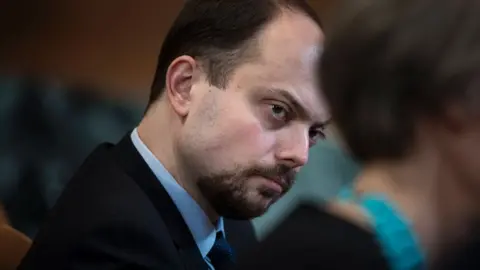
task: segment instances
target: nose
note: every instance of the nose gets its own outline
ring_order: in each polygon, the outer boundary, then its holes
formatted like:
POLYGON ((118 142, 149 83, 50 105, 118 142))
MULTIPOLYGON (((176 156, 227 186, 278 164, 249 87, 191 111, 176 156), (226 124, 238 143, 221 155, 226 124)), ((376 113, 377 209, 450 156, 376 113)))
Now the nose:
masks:
POLYGON ((279 141, 276 153, 276 158, 281 164, 293 169, 298 172, 298 170, 306 164, 308 160, 310 142, 309 144, 308 130, 307 132, 298 132, 296 136, 291 134, 282 140, 279 141))

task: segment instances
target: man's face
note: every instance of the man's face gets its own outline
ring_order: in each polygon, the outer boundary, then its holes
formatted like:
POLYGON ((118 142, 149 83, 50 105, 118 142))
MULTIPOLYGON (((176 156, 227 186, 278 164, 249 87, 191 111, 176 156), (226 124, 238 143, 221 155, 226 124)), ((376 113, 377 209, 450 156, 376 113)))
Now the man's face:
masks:
POLYGON ((311 20, 302 14, 286 13, 266 27, 260 35, 258 44, 260 51, 258 59, 241 65, 233 72, 225 89, 219 89, 209 84, 206 79, 197 80, 192 86, 190 107, 178 138, 177 153, 189 176, 194 178, 200 190, 219 215, 230 218, 247 219, 262 215, 273 202, 277 200, 291 188, 296 172, 307 162, 309 149, 323 134, 323 125, 330 118, 321 99, 315 76, 315 63, 318 59, 323 35, 321 29, 311 20))

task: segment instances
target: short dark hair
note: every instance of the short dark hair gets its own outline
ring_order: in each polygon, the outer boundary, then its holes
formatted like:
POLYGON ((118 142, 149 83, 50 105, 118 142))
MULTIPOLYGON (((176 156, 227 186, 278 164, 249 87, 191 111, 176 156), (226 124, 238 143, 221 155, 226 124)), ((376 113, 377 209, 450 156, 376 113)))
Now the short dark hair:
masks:
POLYGON ((452 1, 448 0, 370 0, 358 2, 364 6, 353 7, 356 1, 348 1, 348 5, 339 11, 325 30, 326 40, 319 71, 323 90, 330 107, 337 126, 355 158, 364 163, 379 160, 393 160, 403 158, 414 148, 417 120, 426 117, 442 119, 445 115, 445 107, 454 103, 467 102, 472 100, 470 95, 480 95, 479 80, 480 71, 480 2, 475 0, 452 1))
POLYGON ((255 53, 251 48, 256 35, 265 25, 276 17, 282 9, 289 9, 302 12, 318 23, 320 22, 314 10, 303 0, 189 0, 185 4, 164 40, 159 57, 155 76, 151 91, 149 104, 155 102, 162 94, 165 88, 166 74, 168 67, 174 59, 182 55, 188 55, 197 59, 201 62, 211 84, 218 87, 225 87, 231 72, 240 64, 252 59, 255 53))

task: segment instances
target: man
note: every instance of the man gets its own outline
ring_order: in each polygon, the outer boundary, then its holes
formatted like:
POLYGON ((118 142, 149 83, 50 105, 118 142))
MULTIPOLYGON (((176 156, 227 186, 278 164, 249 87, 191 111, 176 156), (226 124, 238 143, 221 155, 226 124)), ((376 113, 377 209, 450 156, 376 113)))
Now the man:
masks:
POLYGON ((92 153, 68 185, 19 269, 227 269, 234 260, 234 253, 254 242, 251 226, 247 220, 262 214, 292 186, 295 174, 307 161, 309 147, 323 137, 323 128, 328 119, 314 81, 314 69, 323 35, 314 12, 302 0, 193 0, 187 2, 166 38, 161 51, 147 112, 138 127, 117 145, 105 144, 92 153))

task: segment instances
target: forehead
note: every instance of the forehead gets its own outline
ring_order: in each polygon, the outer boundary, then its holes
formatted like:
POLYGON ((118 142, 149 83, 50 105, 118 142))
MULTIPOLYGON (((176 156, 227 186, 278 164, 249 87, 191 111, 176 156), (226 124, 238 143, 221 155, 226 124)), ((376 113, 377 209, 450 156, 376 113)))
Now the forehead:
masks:
POLYGON ((262 61, 266 64, 273 66, 282 67, 281 64, 288 63, 298 68, 312 68, 319 56, 319 48, 323 42, 324 38, 323 33, 318 24, 302 13, 285 11, 266 26, 264 30, 259 35, 259 48, 262 61))
POLYGON ((259 56, 254 62, 239 68, 237 75, 238 82, 243 85, 245 89, 253 89, 266 88, 270 89, 274 92, 279 89, 289 92, 304 109, 317 119, 325 120, 327 114, 325 105, 319 89, 316 74, 316 65, 319 59, 321 52, 321 46, 323 42, 323 33, 319 26, 311 19, 302 13, 296 13, 285 11, 267 26, 258 36, 259 56))

